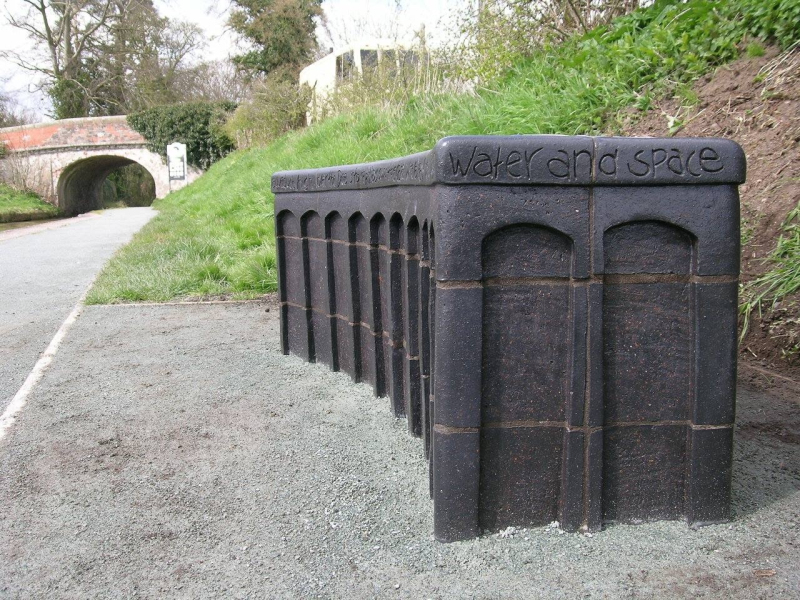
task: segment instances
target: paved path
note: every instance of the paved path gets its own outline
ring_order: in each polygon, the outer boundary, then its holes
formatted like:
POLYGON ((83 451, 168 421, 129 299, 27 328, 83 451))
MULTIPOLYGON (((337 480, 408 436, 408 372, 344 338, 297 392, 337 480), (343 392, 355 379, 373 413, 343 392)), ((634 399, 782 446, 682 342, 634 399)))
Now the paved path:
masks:
POLYGON ((69 332, 59 353, 6 437, 0 441, 0 598, 26 599, 95 598, 271 598, 547 599, 798 598, 800 592, 800 408, 795 395, 740 388, 734 471, 734 522, 693 530, 681 522, 610 526, 590 537, 545 527, 451 544, 432 541, 432 513, 421 443, 407 434, 405 421, 392 418, 387 399, 375 399, 366 385, 354 385, 348 376, 280 354, 276 306, 262 303, 200 305, 88 306, 69 332))
POLYGON ((127 242, 156 212, 149 208, 125 208, 105 211, 96 215, 74 219, 64 224, 48 223, 47 227, 35 226, 26 234, 24 229, 13 230, 0 237, 0 414, 5 409, 65 319, 114 251, 127 242))

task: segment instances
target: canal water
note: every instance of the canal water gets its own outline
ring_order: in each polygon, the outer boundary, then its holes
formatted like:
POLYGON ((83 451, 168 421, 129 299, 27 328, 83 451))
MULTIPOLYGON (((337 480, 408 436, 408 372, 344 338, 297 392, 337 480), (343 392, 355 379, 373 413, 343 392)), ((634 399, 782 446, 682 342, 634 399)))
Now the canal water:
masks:
POLYGON ((58 217, 56 218, 35 220, 29 221, 16 222, 4 223, 0 223, 0 232, 8 230, 17 229, 23 228, 55 221, 63 220, 63 217, 58 217))

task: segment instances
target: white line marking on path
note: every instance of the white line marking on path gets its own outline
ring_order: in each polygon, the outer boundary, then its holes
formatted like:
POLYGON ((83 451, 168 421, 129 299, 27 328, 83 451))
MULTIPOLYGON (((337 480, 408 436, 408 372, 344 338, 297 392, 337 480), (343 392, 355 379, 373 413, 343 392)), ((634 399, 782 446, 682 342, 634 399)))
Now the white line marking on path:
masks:
POLYGON ((2 440, 27 402, 28 396, 41 379, 53 360, 65 336, 84 308, 84 301, 88 293, 88 289, 81 297, 76 305, 61 326, 29 374, 22 386, 15 395, 11 402, 0 417, 0 440, 2 440))

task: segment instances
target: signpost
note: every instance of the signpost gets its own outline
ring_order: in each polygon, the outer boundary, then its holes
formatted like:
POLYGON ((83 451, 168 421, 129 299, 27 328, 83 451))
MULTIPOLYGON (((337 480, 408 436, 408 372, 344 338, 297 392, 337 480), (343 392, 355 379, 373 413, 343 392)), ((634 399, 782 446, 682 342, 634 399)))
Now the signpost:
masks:
POLYGON ((186 145, 179 142, 175 142, 167 146, 167 152, 170 187, 173 180, 182 181, 186 181, 187 165, 187 154, 186 145))

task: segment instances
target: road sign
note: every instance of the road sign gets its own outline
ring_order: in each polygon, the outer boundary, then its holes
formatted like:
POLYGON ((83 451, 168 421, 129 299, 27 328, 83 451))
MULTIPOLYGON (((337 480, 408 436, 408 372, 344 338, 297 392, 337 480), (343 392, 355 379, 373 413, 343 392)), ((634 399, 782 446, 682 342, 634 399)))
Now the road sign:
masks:
POLYGON ((169 180, 186 180, 186 172, 187 156, 186 145, 179 142, 175 142, 167 146, 167 151, 169 175, 169 180))

